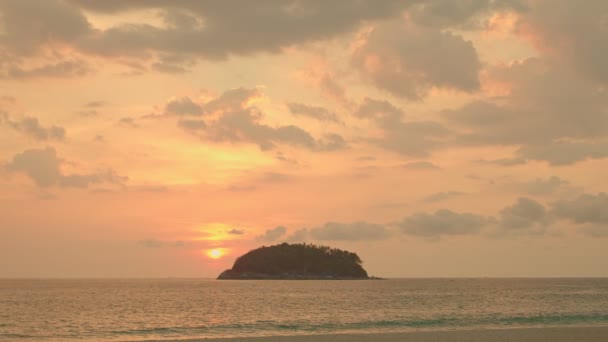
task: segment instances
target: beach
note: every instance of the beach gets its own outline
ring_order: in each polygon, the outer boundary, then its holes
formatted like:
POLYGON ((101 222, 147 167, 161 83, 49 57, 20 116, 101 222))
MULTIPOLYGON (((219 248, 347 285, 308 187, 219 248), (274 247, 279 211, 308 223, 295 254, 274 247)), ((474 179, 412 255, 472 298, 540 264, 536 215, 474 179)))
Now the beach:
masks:
MULTIPOLYGON (((394 333, 343 334, 323 335, 291 336, 254 337, 197 339, 179 340, 181 342, 299 342, 366 342, 370 341, 377 342, 508 342, 512 341, 521 342, 604 342, 608 341, 608 326, 600 327, 570 327, 548 328, 524 328, 502 329, 466 330, 446 331, 429 331, 394 333)), ((157 342, 149 340, 145 342, 157 342)))

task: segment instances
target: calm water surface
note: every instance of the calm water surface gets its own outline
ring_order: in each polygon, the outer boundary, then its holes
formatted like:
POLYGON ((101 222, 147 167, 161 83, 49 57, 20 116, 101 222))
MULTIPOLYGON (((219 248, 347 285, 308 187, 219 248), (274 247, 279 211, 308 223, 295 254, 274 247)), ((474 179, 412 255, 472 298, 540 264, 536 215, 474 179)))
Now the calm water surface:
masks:
POLYGON ((372 281, 230 281, 175 279, 152 279, 148 280, 0 280, 0 341, 125 341, 155 339, 343 333, 388 332, 449 329, 583 325, 608 325, 608 279, 415 279, 372 281))

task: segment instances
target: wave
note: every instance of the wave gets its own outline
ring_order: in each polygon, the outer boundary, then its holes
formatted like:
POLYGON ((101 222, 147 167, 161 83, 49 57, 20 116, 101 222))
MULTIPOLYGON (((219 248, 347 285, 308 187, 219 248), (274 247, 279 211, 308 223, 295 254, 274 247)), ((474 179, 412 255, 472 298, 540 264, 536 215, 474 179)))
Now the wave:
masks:
POLYGON ((538 326, 587 325, 608 324, 608 314, 594 314, 590 315, 576 314, 552 314, 550 315, 515 316, 498 317, 494 316, 468 317, 445 317, 429 319, 379 320, 352 322, 319 323, 263 321, 253 323, 182 327, 162 327, 117 331, 109 332, 116 335, 164 335, 169 336, 220 335, 224 336, 231 335, 235 336, 250 335, 309 333, 322 333, 356 331, 372 331, 389 330, 393 331, 415 329, 465 328, 470 327, 515 327, 538 326))
MULTIPOLYGON (((133 338, 139 337, 146 338, 155 337, 159 338, 202 337, 232 337, 255 336, 313 334, 359 332, 398 332, 412 330, 433 330, 479 328, 524 327, 578 325, 608 325, 608 314, 559 314, 516 316, 495 316, 491 315, 471 317, 441 317, 426 319, 376 320, 353 322, 316 323, 301 321, 288 322, 270 321, 260 321, 249 323, 190 326, 156 327, 108 331, 89 331, 85 337, 110 338, 128 337, 133 338)), ((0 340, 6 339, 17 340, 40 338, 43 336, 33 336, 22 334, 0 334, 0 340)), ((84 336, 64 335, 58 334, 44 337, 70 339, 81 338, 84 336)))

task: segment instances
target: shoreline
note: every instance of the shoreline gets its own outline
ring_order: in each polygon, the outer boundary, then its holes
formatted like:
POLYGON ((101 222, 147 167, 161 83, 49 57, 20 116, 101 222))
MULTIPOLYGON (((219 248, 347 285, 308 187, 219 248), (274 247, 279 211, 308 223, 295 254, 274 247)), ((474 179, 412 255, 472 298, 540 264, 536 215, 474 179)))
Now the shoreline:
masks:
POLYGON ((462 330, 420 331, 404 332, 370 333, 345 333, 313 335, 274 336, 254 337, 203 338, 188 339, 160 340, 141 340, 140 342, 245 342, 363 342, 371 341, 376 342, 499 342, 515 341, 536 342, 606 342, 608 337, 608 326, 573 326, 571 327, 538 327, 516 328, 497 328, 462 330))

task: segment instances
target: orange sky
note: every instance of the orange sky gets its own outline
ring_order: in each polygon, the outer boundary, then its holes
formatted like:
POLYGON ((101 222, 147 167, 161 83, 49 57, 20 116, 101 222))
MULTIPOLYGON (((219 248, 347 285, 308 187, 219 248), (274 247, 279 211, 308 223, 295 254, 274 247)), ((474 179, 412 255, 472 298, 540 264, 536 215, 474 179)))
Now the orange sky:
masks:
POLYGON ((608 169, 608 47, 597 42, 608 41, 608 3, 600 0, 577 3, 568 0, 474 1, 242 1, 204 2, 192 0, 154 1, 120 0, 0 0, 0 277, 214 277, 250 248, 287 241, 326 244, 358 252, 370 274, 392 277, 445 276, 608 276, 604 261, 608 256, 608 183, 602 170, 608 169))

